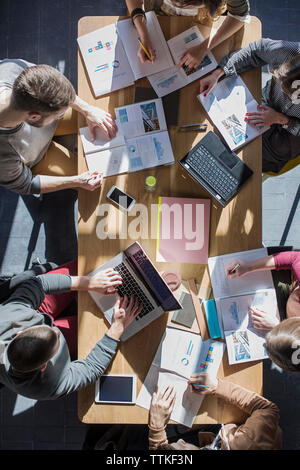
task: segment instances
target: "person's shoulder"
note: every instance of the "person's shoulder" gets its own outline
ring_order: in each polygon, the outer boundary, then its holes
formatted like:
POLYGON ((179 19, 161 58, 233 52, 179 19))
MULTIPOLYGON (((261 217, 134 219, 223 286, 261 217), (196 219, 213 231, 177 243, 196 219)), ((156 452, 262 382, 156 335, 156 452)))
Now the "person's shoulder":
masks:
POLYGON ((27 68, 36 65, 23 59, 11 59, 7 58, 0 61, 0 86, 2 82, 2 84, 13 85, 14 80, 27 68))

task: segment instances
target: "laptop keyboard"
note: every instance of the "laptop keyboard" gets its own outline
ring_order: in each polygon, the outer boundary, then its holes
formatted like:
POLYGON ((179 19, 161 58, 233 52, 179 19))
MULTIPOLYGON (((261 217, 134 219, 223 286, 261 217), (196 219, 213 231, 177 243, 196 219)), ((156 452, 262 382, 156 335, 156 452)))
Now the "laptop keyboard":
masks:
POLYGON ((133 295, 138 298, 139 302, 143 303, 143 307, 141 312, 136 318, 136 320, 144 316, 156 308, 152 304, 148 299, 145 294, 141 289, 136 281, 129 271, 124 263, 121 263, 117 266, 113 268, 121 275, 123 282, 122 286, 117 286, 118 294, 119 292, 120 297, 124 297, 124 295, 130 296, 133 295))
POLYGON ((237 179, 218 162, 204 146, 200 145, 185 159, 185 162, 209 184, 224 200, 228 200, 230 197, 236 190, 239 184, 237 179))

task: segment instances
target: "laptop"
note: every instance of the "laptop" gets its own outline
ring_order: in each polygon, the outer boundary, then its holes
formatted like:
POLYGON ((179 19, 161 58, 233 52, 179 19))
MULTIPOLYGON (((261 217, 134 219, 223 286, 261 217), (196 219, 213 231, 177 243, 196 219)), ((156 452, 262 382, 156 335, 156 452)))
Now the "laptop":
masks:
POLYGON ((179 164, 224 207, 229 201, 238 191, 243 183, 254 173, 237 155, 226 147, 215 133, 210 131, 198 142, 184 158, 179 161, 179 164))
POLYGON ((114 311, 114 306, 119 296, 123 297, 126 294, 129 298, 133 293, 143 304, 142 311, 126 329, 121 338, 121 341, 125 341, 155 320, 165 312, 182 309, 182 307, 145 252, 139 243, 135 242, 118 255, 89 274, 89 276, 93 276, 98 272, 108 268, 112 268, 120 274, 123 282, 121 286, 117 286, 118 293, 111 295, 105 295, 92 291, 88 291, 102 312, 107 320, 111 325, 114 311))

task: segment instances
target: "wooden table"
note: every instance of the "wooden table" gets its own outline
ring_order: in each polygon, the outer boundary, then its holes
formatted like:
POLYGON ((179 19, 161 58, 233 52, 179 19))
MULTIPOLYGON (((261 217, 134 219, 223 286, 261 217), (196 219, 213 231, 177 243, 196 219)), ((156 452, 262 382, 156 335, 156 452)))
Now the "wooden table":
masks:
MULTIPOLYGON (((174 164, 170 167, 161 167, 130 174, 106 178, 101 190, 92 193, 79 190, 78 263, 79 274, 84 275, 90 272, 130 245, 134 241, 120 238, 100 240, 97 236, 97 225, 103 218, 99 211, 99 205, 107 203, 106 194, 113 184, 126 191, 139 202, 147 205, 156 204, 159 195, 189 197, 210 197, 208 193, 183 172, 178 165, 174 164), (153 193, 149 193, 144 190, 144 178, 149 174, 157 176, 159 188, 153 193)), ((260 136, 239 152, 239 156, 254 170, 254 174, 226 208, 222 208, 211 199, 210 249, 209 255, 214 256, 237 251, 259 248, 262 244, 262 225, 261 140, 260 136)), ((119 347, 117 354, 107 372, 114 373, 133 373, 137 375, 139 392, 165 329, 167 313, 119 347)), ((148 423, 148 411, 138 406, 102 405, 94 404, 94 385, 78 391, 78 407, 79 419, 86 423, 148 423)), ((199 87, 199 79, 180 90, 180 101, 178 123, 178 127, 169 127, 169 133, 173 148, 175 160, 181 159, 204 134, 193 132, 183 133, 177 132, 179 125, 207 121, 211 130, 206 114, 196 98, 199 87)), ((79 328, 78 349, 78 358, 84 358, 103 335, 108 327, 101 312, 87 292, 79 292, 78 303, 79 328)), ((92 93, 80 53, 78 60, 78 95, 89 103, 101 107, 114 115, 114 107, 134 103, 134 86, 114 92, 109 95, 95 99, 92 93)), ((219 376, 262 394, 262 363, 258 362, 229 366, 226 352, 219 372, 219 376)), ((222 400, 206 396, 194 423, 215 423, 240 422, 244 416, 235 408, 224 404, 222 400)), ((212 51, 218 61, 230 51, 236 50, 252 41, 261 38, 261 22, 253 16, 251 23, 212 51)), ((159 271, 168 270, 180 271, 183 280, 193 278, 199 283, 210 283, 207 265, 175 264, 155 263, 159 271)), ((167 40, 192 26, 190 17, 158 17, 167 40)), ((117 17, 85 17, 80 19, 78 27, 79 36, 123 18, 117 17)), ((260 70, 254 70, 241 76, 258 102, 261 98, 261 81, 260 70)), ((155 239, 140 239, 141 244, 154 262, 155 259, 155 239)), ((78 139, 78 169, 80 173, 87 170, 80 139, 78 139)), ((108 224, 112 231, 117 209, 111 205, 108 215, 108 224)), ((202 33, 206 38, 210 31, 208 27, 198 25, 202 33)), ((141 86, 150 86, 146 78, 135 83, 141 86)), ((79 115, 79 127, 86 126, 83 117, 79 115)), ((224 21, 224 17, 217 21, 224 21)))

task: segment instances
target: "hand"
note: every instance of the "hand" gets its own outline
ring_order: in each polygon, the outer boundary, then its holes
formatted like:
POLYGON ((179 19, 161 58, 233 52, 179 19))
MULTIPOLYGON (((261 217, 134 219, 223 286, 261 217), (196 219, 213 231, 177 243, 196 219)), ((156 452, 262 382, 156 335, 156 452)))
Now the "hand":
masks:
POLYGON ((218 82, 219 79, 224 73, 223 69, 219 68, 218 68, 200 80, 200 94, 204 93, 204 97, 208 96, 218 82))
POLYGON ((95 140, 96 136, 95 134, 95 130, 98 126, 101 129, 109 140, 115 136, 118 129, 116 124, 114 120, 111 115, 102 109, 94 106, 89 106, 85 114, 87 125, 88 125, 92 140, 95 140))
POLYGON ((149 62, 153 63, 155 61, 156 57, 156 53, 154 48, 153 47, 151 39, 149 35, 148 31, 145 31, 143 35, 140 39, 143 44, 148 52, 149 52, 150 58, 150 60, 148 57, 145 52, 141 46, 140 47, 137 54, 141 63, 149 62))
POLYGON ((155 391, 152 396, 151 404, 149 412, 149 426, 154 429, 163 429, 168 422, 172 411, 174 406, 175 401, 176 393, 173 387, 169 386, 165 387, 162 392, 158 392, 158 385, 155 391))
POLYGON ((211 392, 213 388, 216 388, 218 384, 218 380, 217 379, 210 376, 209 374, 205 373, 199 373, 197 374, 193 374, 188 382, 189 386, 189 391, 196 393, 202 393, 206 394, 211 392), (202 387, 197 385, 195 384, 200 384, 204 386, 202 387))
POLYGON ((288 124, 288 117, 268 106, 258 105, 257 108, 257 112, 246 113, 245 121, 246 121, 251 125, 257 128, 261 128, 265 126, 269 127, 273 124, 288 124))
POLYGON ((77 187, 90 191, 93 191, 101 187, 103 180, 103 175, 100 173, 96 171, 92 172, 91 171, 87 171, 76 177, 77 185, 77 187))
POLYGON ((256 307, 249 307, 249 314, 251 317, 252 323, 254 328, 260 330, 271 330, 277 325, 280 323, 280 320, 273 314, 268 313, 256 307))
POLYGON ((246 262, 241 261, 237 259, 233 259, 233 260, 229 262, 226 266, 225 271, 226 269, 226 275, 231 279, 237 278, 247 274, 248 270, 248 266, 246 262), (239 265, 232 274, 230 272, 236 265, 239 265))
POLYGON ((113 270, 112 268, 108 268, 107 270, 101 271, 90 278, 89 279, 89 285, 88 289, 93 291, 98 292, 104 295, 111 295, 117 292, 116 286, 121 285, 122 283, 122 278, 118 272, 113 270))
POLYGON ((178 68, 183 67, 183 66, 188 67, 189 70, 195 69, 201 64, 204 58, 208 51, 207 45, 207 41, 204 41, 199 45, 192 47, 189 49, 181 56, 180 61, 178 64, 178 68))
POLYGON ((110 336, 115 339, 119 340, 125 330, 141 311, 144 304, 139 304, 139 300, 132 295, 129 300, 126 295, 117 301, 114 308, 114 312, 111 326, 107 333, 110 336))

